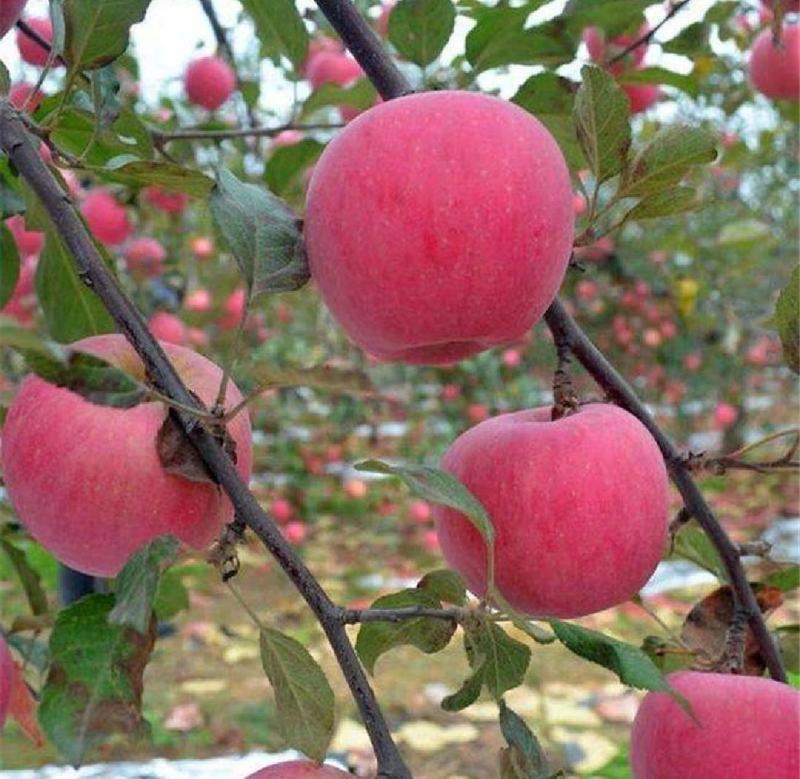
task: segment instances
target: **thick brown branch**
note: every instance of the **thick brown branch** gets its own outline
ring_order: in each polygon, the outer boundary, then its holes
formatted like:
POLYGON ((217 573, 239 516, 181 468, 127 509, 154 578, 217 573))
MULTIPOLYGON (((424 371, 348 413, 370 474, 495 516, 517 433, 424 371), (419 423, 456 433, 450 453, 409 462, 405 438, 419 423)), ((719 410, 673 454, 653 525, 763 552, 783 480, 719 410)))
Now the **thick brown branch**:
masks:
MULTIPOLYGON (((374 694, 339 618, 339 611, 240 478, 233 463, 215 438, 194 415, 173 412, 176 419, 201 456, 209 471, 231 500, 237 515, 258 537, 282 567, 317 617, 329 641, 359 709, 377 756, 380 776, 407 779, 411 776, 395 745, 374 694)), ((197 409, 197 403, 148 329, 144 319, 123 291, 97 251, 70 199, 41 159, 16 111, 7 100, 0 100, 0 145, 43 206, 59 235, 74 259, 79 276, 99 297, 121 330, 142 359, 150 379, 157 390, 185 407, 197 409)))
POLYGON ((772 677, 781 681, 787 680, 780 656, 767 628, 753 592, 741 563, 738 549, 730 540, 694 482, 680 453, 656 423, 629 385, 590 340, 568 313, 557 298, 545 314, 545 321, 556 339, 566 340, 575 356, 612 400, 638 418, 647 428, 659 446, 673 481, 683 499, 688 514, 696 519, 717 550, 725 568, 737 606, 747 617, 772 677))

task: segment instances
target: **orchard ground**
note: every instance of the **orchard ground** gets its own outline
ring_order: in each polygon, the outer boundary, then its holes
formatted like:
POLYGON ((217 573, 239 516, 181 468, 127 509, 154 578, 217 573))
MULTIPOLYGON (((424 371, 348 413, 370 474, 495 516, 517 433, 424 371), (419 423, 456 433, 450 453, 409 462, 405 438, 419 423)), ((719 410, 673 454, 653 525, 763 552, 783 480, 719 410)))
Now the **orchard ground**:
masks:
MULTIPOLYGON (((360 422, 363 408, 325 397, 302 412, 297 391, 285 391, 258 405, 256 429, 268 432, 256 437, 256 492, 267 504, 279 494, 288 498, 293 518, 309 525, 302 553, 336 599, 351 606, 366 606, 381 594, 414 584, 420 574, 444 565, 440 554, 430 544, 430 521, 425 521, 406 490, 394 480, 368 480, 366 494, 352 486, 359 473, 341 469, 368 456, 411 459, 443 450, 451 438, 448 431, 468 428, 470 408, 490 391, 489 367, 502 371, 502 351, 479 357, 476 366, 485 386, 468 388, 474 399, 446 400, 454 370, 437 372, 442 382, 423 387, 435 412, 402 420, 402 413, 385 409, 375 421, 380 431, 376 445, 360 422), (320 427, 321 402, 333 404, 335 421, 320 427), (281 420, 295 438, 273 439, 268 431, 281 420), (279 486, 288 477, 303 488, 279 486), (324 474, 309 478, 307 467, 324 474)), ((175 633, 159 639, 145 678, 144 711, 153 728, 153 745, 116 742, 95 753, 94 761, 203 757, 261 749, 278 752, 283 746, 274 726, 275 711, 268 683, 261 673, 256 630, 236 608, 232 596, 200 558, 185 558, 178 567, 193 606, 169 621, 175 633)), ((405 752, 425 779, 491 776, 502 741, 496 722, 496 707, 486 699, 458 714, 447 714, 438 707, 441 696, 457 688, 464 676, 458 640, 433 659, 405 646, 378 661, 374 683, 405 752)), ((544 739, 555 766, 570 765, 570 775, 612 779, 629 776, 626 760, 606 766, 626 745, 637 698, 604 669, 578 661, 559 645, 538 647, 524 686, 507 697, 544 739)), ((328 672, 336 693, 340 723, 331 751, 369 767, 371 756, 366 735, 320 631, 278 567, 264 558, 254 540, 239 552, 242 569, 235 582, 248 602, 274 626, 306 643, 328 672)), ((778 519, 799 515, 799 486, 791 475, 734 472, 723 476, 706 476, 700 482, 737 541, 753 540, 778 519)), ((640 607, 631 603, 579 621, 636 644, 661 630, 640 607)), ((9 723, 0 741, 5 769, 28 767, 60 761, 52 748, 34 749, 15 723, 9 723)), ((677 633, 689 609, 715 585, 678 589, 645 599, 657 615, 677 633)), ((768 395, 761 395, 762 409, 748 415, 747 434, 792 423, 791 409, 779 409, 768 395)), ((7 567, 0 569, 3 623, 25 614, 26 606, 7 567)), ((55 589, 56 563, 43 552, 33 555, 51 593, 55 589)), ((682 425, 708 431, 711 406, 683 419, 682 425)), ((800 615, 796 604, 784 606, 773 618, 776 623, 795 623, 800 615)), ((673 410, 662 406, 668 427, 677 428, 673 410)), ((782 368, 769 369, 780 388, 785 375, 782 368)), ((546 392, 547 372, 541 372, 540 390, 546 392)), ((673 493, 673 513, 680 507, 673 493)))

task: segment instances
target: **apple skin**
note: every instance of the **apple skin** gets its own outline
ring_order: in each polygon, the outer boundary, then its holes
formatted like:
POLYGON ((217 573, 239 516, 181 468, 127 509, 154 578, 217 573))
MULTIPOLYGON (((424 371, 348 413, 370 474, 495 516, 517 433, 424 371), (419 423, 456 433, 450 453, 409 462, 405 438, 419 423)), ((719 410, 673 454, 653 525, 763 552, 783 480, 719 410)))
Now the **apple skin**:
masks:
POLYGON ((315 90, 328 83, 346 86, 364 76, 364 72, 356 60, 343 53, 323 50, 315 55, 309 62, 306 71, 306 77, 315 90))
POLYGON ((16 215, 6 219, 6 225, 11 232, 15 240, 19 253, 24 257, 31 255, 38 255, 41 251, 44 245, 44 233, 39 231, 28 231, 23 215, 16 215))
POLYGON ((148 327, 152 333, 158 340, 180 345, 186 345, 188 338, 188 334, 186 326, 180 318, 173 314, 163 311, 158 311, 151 318, 148 323, 148 327))
MULTIPOLYGON (((587 615, 621 603, 633 596, 652 574, 666 547, 668 516, 668 486, 665 466, 657 445, 642 424, 629 413, 613 405, 591 404, 560 420, 552 421, 550 407, 495 416, 463 433, 446 452, 440 466, 460 480, 484 505, 495 527, 496 583, 501 594, 517 609, 532 616, 569 618, 587 615)), ((465 579, 472 592, 483 596, 486 585, 486 547, 478 531, 458 511, 436 504, 434 512, 439 539, 445 558, 465 579)))
MULTIPOLYGON (((232 505, 216 485, 191 481, 163 470, 156 449, 156 437, 167 413, 162 402, 148 402, 126 410, 94 405, 68 390, 52 386, 34 375, 25 379, 9 411, 3 431, 2 466, 9 499, 32 536, 64 564, 90 575, 109 577, 116 575, 134 550, 161 534, 172 533, 193 548, 205 548, 233 516, 232 505)), ((189 349, 167 343, 160 344, 185 382, 209 406, 214 403, 222 374, 218 366, 189 349)), ((105 335, 88 338, 74 344, 72 348, 98 355, 144 381, 143 363, 121 335, 105 335)), ((252 459, 250 421, 243 411, 227 427, 237 446, 237 470, 245 482, 249 477, 252 459)), ((237 388, 230 383, 225 408, 231 408, 243 399, 237 388)))
POLYGON ((128 237, 132 229, 125 208, 119 204, 110 192, 102 188, 92 190, 86 195, 81 206, 82 213, 92 233, 97 240, 108 246, 116 246, 123 243, 128 237))
POLYGON ((456 91, 438 91, 411 95, 379 104, 352 121, 328 146, 317 163, 309 186, 304 230, 312 274, 324 301, 350 338, 368 353, 382 360, 418 364, 451 364, 486 349, 520 339, 549 306, 562 281, 571 251, 574 226, 573 193, 565 160, 551 135, 535 118, 513 104, 486 95, 456 91))
POLYGON ((162 244, 154 238, 146 237, 140 237, 131 242, 125 249, 124 255, 129 271, 147 276, 156 276, 161 272, 167 253, 162 244))
POLYGON ((15 25, 21 14, 28 0, 0 0, 0 39, 15 25))
POLYGON ((773 45, 771 29, 764 29, 756 38, 752 46, 749 65, 750 80, 754 88, 767 97, 773 99, 798 101, 800 97, 800 25, 785 25, 782 31, 782 47, 778 48, 773 45))
POLYGON ((188 66, 185 75, 185 89, 189 101, 210 111, 214 111, 224 104, 236 88, 236 80, 235 73, 225 61, 217 57, 211 56, 206 56, 193 61, 188 66))
POLYGON ((7 716, 10 704, 12 688, 15 675, 15 665, 9 649, 5 640, 0 634, 0 730, 4 726, 7 716))
POLYGON ((35 286, 35 279, 38 257, 33 254, 22 259, 20 270, 20 274, 12 296, 0 312, 15 319, 19 324, 25 327, 32 325, 37 305, 35 286))
POLYGON ((185 210, 189 202, 189 195, 181 192, 171 192, 156 185, 150 185, 143 190, 143 197, 146 202, 161 211, 171 214, 179 214, 185 210))
MULTIPOLYGON (((20 30, 17 33, 17 45, 22 60, 28 64, 44 68, 48 58, 48 51, 20 30)), ((51 21, 46 17, 32 17, 25 20, 29 27, 49 43, 52 42, 53 32, 51 21)), ((59 67, 58 62, 53 62, 54 67, 59 67)))
POLYGON ((661 96, 661 90, 659 86, 654 84, 622 84, 621 88, 628 98, 630 113, 634 115, 645 111, 659 100, 661 96))
POLYGON ((700 724, 696 724, 669 694, 657 692, 648 693, 640 706, 632 728, 630 762, 634 779, 794 779, 800 776, 800 694, 789 686, 766 678, 690 671, 680 671, 667 676, 668 682, 690 702, 694 715, 700 724))
POLYGON ((19 110, 23 109, 27 102, 26 113, 33 113, 38 108, 45 96, 41 90, 34 91, 34 86, 25 82, 20 82, 11 86, 9 93, 9 100, 13 106, 19 110))
POLYGON ((273 765, 262 769, 250 775, 245 779, 338 779, 343 776, 352 779, 352 774, 328 765, 320 765, 306 760, 297 760, 273 765))

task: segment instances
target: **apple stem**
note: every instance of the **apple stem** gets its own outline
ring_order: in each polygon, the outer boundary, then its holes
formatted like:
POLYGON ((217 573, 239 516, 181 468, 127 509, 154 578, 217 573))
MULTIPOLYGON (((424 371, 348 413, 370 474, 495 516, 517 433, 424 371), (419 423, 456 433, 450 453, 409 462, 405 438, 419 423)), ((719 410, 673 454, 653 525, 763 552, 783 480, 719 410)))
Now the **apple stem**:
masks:
POLYGON ((554 421, 575 413, 580 407, 580 401, 576 392, 570 367, 571 361, 571 351, 569 345, 562 340, 556 340, 557 368, 554 374, 553 385, 553 392, 554 402, 550 418, 554 421))

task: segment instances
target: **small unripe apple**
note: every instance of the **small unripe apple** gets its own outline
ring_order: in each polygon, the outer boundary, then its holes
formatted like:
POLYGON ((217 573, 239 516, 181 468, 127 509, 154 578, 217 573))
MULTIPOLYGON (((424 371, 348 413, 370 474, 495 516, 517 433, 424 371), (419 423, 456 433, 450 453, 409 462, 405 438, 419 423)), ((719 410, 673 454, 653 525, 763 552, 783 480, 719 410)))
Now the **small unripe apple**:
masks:
MULTIPOLYGON (((47 63, 48 51, 19 29, 17 35, 17 44, 21 58, 25 62, 35 66, 42 67, 47 63)), ((53 31, 50 19, 46 17, 38 17, 36 18, 29 18, 25 20, 29 27, 48 43, 52 43, 53 31)), ((54 61, 54 66, 59 66, 54 61)))
POLYGON ((574 226, 573 193, 564 157, 551 135, 534 117, 513 104, 478 93, 440 91, 411 95, 377 105, 351 123, 327 146, 317 164, 309 187, 304 231, 312 275, 328 308, 356 344, 380 360, 420 364, 450 364, 491 347, 519 340, 550 305, 563 278, 570 257, 574 226))
POLYGON ((12 656, 5 640, 0 634, 0 730, 4 726, 10 704, 12 688, 16 671, 12 656))
POLYGON ((44 243, 44 233, 39 231, 30 231, 26 229, 26 225, 25 218, 21 215, 16 215, 6 219, 6 225, 11 232, 21 256, 38 255, 42 250, 44 243))
POLYGON ((195 313, 206 313, 212 308, 212 298, 210 293, 207 289, 199 288, 188 293, 184 301, 184 307, 188 310, 195 313))
POLYGON ((150 185, 143 190, 143 197, 145 201, 154 207, 166 213, 173 214, 178 214, 183 212, 186 208, 190 199, 188 194, 181 192, 172 192, 156 185, 150 185))
MULTIPOLYGON (((508 602, 522 612, 533 616, 580 617, 621 603, 633 596, 652 574, 664 551, 667 538, 668 489, 666 469, 658 447, 642 423, 626 411, 609 404, 592 404, 553 422, 550 407, 500 415, 475 426, 457 438, 442 459, 442 468, 460 480, 485 506, 495 530, 496 587, 508 602)), ((444 558, 461 574, 475 595, 486 594, 486 546, 480 534, 458 511, 438 505, 433 508, 444 558)))
POLYGON ((622 84, 621 87, 628 99, 631 114, 636 114, 644 112, 658 101, 661 95, 661 90, 659 86, 655 84, 622 84))
POLYGON ((27 0, 0 0, 0 39, 15 25, 21 14, 26 4, 27 0))
POLYGON ((634 779, 796 779, 800 774, 800 694, 789 686, 769 679, 751 676, 683 671, 670 674, 667 679, 671 686, 689 701, 693 718, 668 693, 648 692, 640 706, 631 731, 630 763, 634 779))
POLYGON ((340 770, 331 766, 318 764, 303 760, 282 763, 267 767, 250 775, 245 779, 341 779, 345 777, 352 779, 352 774, 340 770))
POLYGON ((236 85, 235 73, 225 61, 217 57, 207 56, 192 61, 187 68, 185 76, 185 88, 188 99, 193 103, 210 111, 216 110, 228 99, 235 89, 236 85))
POLYGON ((751 50, 749 66, 750 79, 755 89, 770 99, 799 101, 800 97, 800 25, 785 25, 782 30, 780 46, 774 46, 771 29, 765 29, 756 37, 751 50))
POLYGON ((115 246, 124 242, 128 237, 131 231, 131 226, 125 208, 119 204, 110 192, 105 189, 99 188, 91 191, 87 194, 81 206, 81 210, 92 233, 97 240, 109 246, 115 246))
POLYGON ((176 315, 163 311, 159 311, 154 314, 149 321, 148 326, 150 330, 157 339, 174 344, 183 345, 187 344, 187 329, 185 324, 176 315))
MULTIPOLYGON (((54 386, 33 375, 26 378, 10 408, 3 428, 2 469, 9 498, 20 520, 36 540, 64 564, 91 576, 115 577, 133 551, 156 536, 171 533, 196 550, 206 547, 233 516, 233 507, 217 485, 196 481, 169 472, 163 467, 155 444, 168 411, 161 402, 145 402, 127 410, 95 405, 68 390, 54 386)), ((222 375, 221 368, 192 350, 167 343, 160 344, 189 388, 209 407, 215 402, 222 375)), ((141 382, 146 381, 144 365, 125 339, 118 334, 87 338, 72 345, 73 349, 94 354, 117 366, 141 382)), ((249 415, 243 411, 228 424, 228 431, 236 446, 236 469, 247 482, 252 464, 249 415)), ((225 408, 231 409, 243 400, 233 383, 228 385, 225 408)))
POLYGON ((167 256, 167 252, 161 243, 152 237, 140 237, 131 242, 126 248, 124 254, 129 271, 146 276, 154 276, 159 274, 162 270, 164 262, 167 256))
POLYGON ((22 110, 24 105, 27 113, 34 113, 43 100, 46 95, 40 90, 35 90, 34 86, 25 82, 18 82, 10 88, 8 97, 12 105, 19 110, 22 110))

